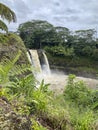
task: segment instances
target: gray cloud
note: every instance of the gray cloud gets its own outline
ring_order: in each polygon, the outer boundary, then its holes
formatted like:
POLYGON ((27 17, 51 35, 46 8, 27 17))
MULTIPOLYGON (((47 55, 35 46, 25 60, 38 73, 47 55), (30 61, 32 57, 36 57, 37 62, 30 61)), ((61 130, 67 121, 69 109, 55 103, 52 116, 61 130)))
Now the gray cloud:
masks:
POLYGON ((17 23, 12 23, 9 25, 8 25, 10 30, 15 30, 17 29, 19 24, 25 22, 29 20, 36 19, 46 20, 51 23, 55 25, 56 26, 64 26, 69 28, 70 29, 74 29, 72 30, 79 29, 96 28, 98 25, 97 26, 98 20, 98 4, 97 0, 47 0, 49 1, 45 0, 1 0, 1 2, 7 5, 13 10, 14 10, 17 16, 17 23))

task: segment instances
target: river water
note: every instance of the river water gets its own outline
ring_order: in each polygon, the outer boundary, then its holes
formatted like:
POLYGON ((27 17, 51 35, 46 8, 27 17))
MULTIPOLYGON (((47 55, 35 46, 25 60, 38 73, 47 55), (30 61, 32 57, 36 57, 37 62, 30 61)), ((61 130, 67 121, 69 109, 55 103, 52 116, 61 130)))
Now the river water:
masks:
MULTIPOLYGON (((44 81, 47 85, 49 83, 50 84, 49 89, 52 90, 57 93, 63 92, 64 88, 67 83, 68 79, 68 75, 65 75, 64 73, 57 71, 59 72, 54 71, 56 72, 51 72, 51 74, 45 73, 41 73, 37 75, 37 78, 39 82, 43 81, 41 80, 44 79, 44 81)), ((83 77, 76 77, 76 81, 81 80, 82 80, 86 83, 88 87, 94 89, 98 89, 98 80, 96 79, 87 78, 83 77)))

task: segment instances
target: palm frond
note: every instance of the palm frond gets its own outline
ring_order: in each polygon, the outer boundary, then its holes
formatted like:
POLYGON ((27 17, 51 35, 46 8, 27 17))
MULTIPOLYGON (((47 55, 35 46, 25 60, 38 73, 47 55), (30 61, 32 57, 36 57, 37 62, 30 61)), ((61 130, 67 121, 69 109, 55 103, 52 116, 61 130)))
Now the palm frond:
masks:
POLYGON ((8 32, 8 29, 6 24, 1 20, 0 21, 0 29, 5 31, 8 32))
POLYGON ((10 76, 13 76, 20 75, 28 71, 30 71, 31 73, 32 70, 30 66, 31 65, 23 64, 21 65, 14 65, 10 72, 10 76))
POLYGON ((0 84, 3 84, 9 81, 9 74, 14 65, 19 58, 21 54, 21 51, 19 51, 17 55, 15 56, 17 57, 13 57, 15 58, 11 60, 7 59, 5 61, 5 59, 1 62, 0 67, 0 84))
POLYGON ((5 5, 1 3, 0 4, 0 15, 2 19, 4 19, 8 20, 10 23, 11 21, 16 22, 16 16, 14 12, 9 8, 5 5))

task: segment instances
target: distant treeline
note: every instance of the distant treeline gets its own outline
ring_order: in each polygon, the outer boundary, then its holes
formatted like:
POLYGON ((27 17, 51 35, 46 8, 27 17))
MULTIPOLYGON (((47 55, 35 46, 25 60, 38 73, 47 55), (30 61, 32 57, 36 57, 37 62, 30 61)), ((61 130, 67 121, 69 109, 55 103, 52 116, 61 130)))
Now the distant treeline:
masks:
POLYGON ((90 57, 96 60, 98 59, 98 40, 96 36, 96 32, 95 29, 82 30, 74 31, 74 32, 65 27, 59 27, 61 26, 55 27, 51 24, 46 21, 37 20, 33 20, 19 25, 18 32, 20 36, 23 40, 27 48, 40 49, 44 49, 48 52, 55 56, 63 56, 68 57, 79 56, 83 56, 90 57))

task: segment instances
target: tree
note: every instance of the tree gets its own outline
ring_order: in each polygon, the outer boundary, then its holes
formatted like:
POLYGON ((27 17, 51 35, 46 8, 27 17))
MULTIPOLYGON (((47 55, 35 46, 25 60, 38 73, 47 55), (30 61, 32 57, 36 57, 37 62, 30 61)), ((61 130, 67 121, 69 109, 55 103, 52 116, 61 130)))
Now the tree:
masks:
MULTIPOLYGON (((3 20, 5 19, 9 22, 14 21, 12 22, 16 22, 16 16, 14 12, 8 7, 5 5, 1 3, 0 4, 0 15, 3 20)), ((6 24, 1 20, 0 21, 0 29, 4 30, 4 31, 8 32, 8 29, 6 24)))
POLYGON ((96 31, 93 29, 89 29, 87 30, 81 30, 75 31, 75 32, 73 36, 74 40, 73 38, 73 44, 72 45, 74 49, 76 54, 80 56, 91 56, 92 54, 94 48, 95 50, 96 46, 96 31))
POLYGON ((60 38, 60 42, 62 45, 66 44, 67 41, 69 36, 70 36, 70 32, 68 28, 64 27, 57 26, 56 28, 55 26, 55 29, 59 38, 60 38))
POLYGON ((20 35, 20 36, 23 40, 27 48, 34 48, 38 49, 45 45, 51 45, 49 46, 56 44, 57 44, 58 41, 56 40, 58 40, 56 31, 55 30, 55 29, 52 24, 48 23, 47 21, 37 20, 33 20, 28 22, 27 22, 19 25, 18 31, 20 35))
POLYGON ((91 40, 95 40, 96 34, 96 30, 94 29, 89 29, 87 30, 81 30, 75 31, 75 35, 79 37, 80 38, 84 38, 88 40, 88 42, 93 41, 91 40))

